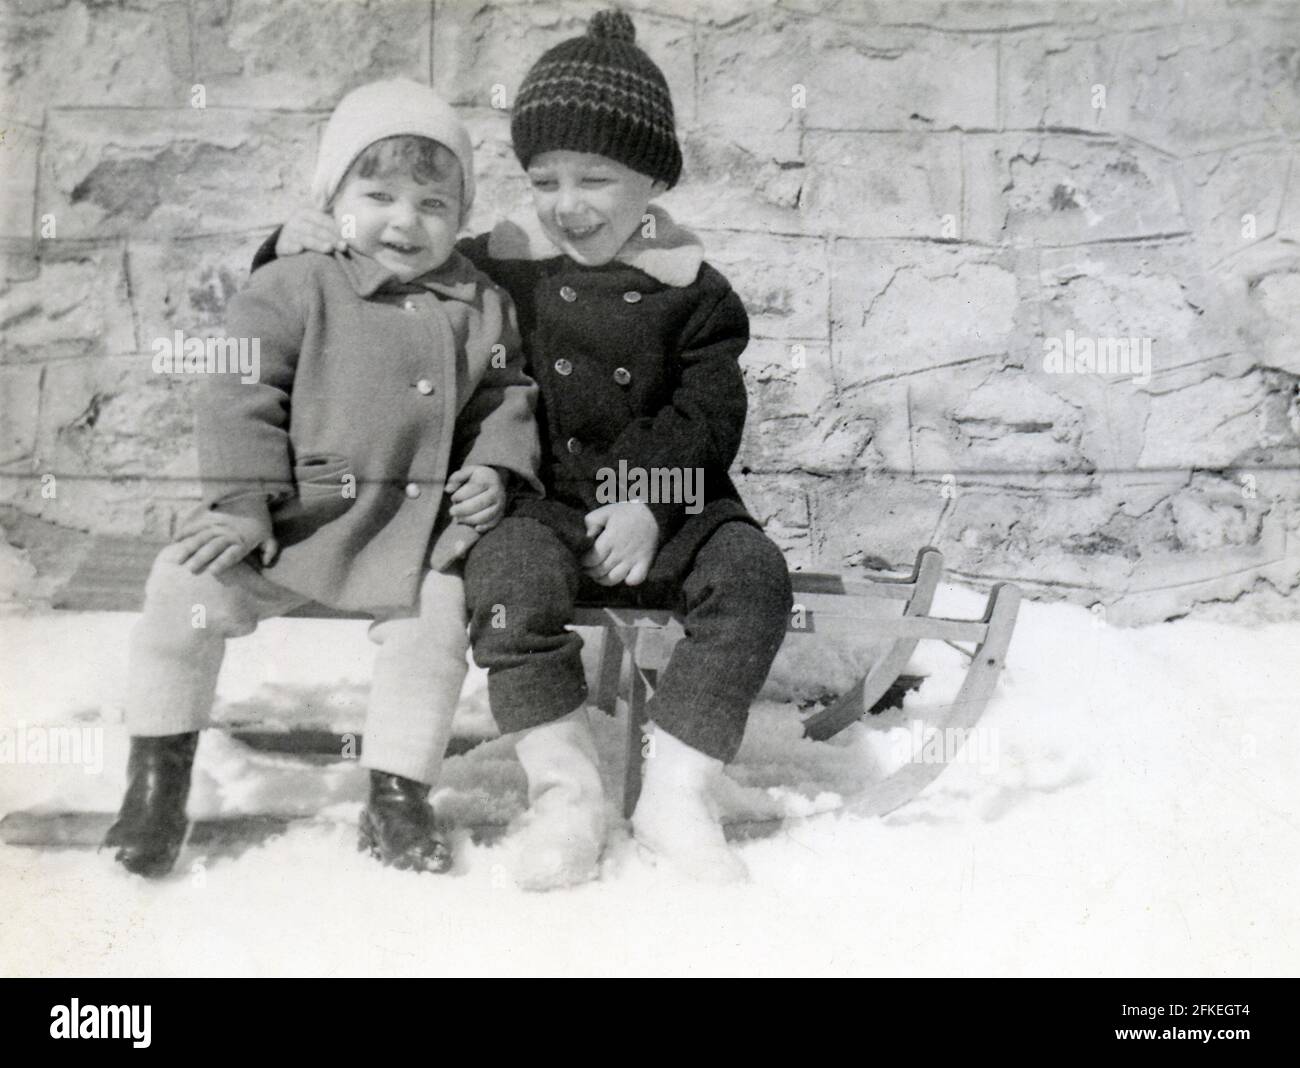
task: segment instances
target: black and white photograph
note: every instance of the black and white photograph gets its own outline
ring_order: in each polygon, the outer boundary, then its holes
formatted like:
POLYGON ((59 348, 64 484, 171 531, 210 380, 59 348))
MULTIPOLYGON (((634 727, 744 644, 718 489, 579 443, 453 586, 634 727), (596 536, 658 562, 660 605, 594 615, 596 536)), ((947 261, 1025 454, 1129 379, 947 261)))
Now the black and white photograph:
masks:
MULTIPOLYGON (((1300 2, 1255 0, 2 0, 0 64, 0 975, 20 979, 220 977, 949 977, 1250 980, 1300 972, 1300 2)), ((1249 997, 1226 982, 1216 1004, 1121 999, 1091 1021, 1106 1040, 1249 1041, 1249 997)), ((36 1022, 54 1039, 112 1038, 147 1047, 151 1017, 101 1011, 81 993, 36 1022)))

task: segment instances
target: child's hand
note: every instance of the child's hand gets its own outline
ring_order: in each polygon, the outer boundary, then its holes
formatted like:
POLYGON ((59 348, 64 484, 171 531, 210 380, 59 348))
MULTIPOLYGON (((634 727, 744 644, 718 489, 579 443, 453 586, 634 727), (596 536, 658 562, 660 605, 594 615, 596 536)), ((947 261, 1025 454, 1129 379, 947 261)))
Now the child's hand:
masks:
POLYGON ((446 484, 446 492, 451 494, 452 506, 449 513, 453 519, 471 527, 478 533, 483 533, 495 526, 503 516, 506 498, 504 481, 499 471, 490 466, 472 465, 457 470, 449 477, 446 484))
POLYGON ((612 586, 624 583, 629 586, 639 585, 645 580, 658 549, 659 529, 652 512, 645 504, 638 502, 621 502, 600 507, 587 514, 585 520, 588 537, 596 537, 595 543, 581 561, 584 571, 591 579, 604 586, 612 586))
POLYGON ((312 208, 297 209, 282 228, 275 247, 277 257, 290 256, 306 251, 328 253, 346 249, 347 243, 341 238, 338 226, 330 214, 312 208))
POLYGON ((195 575, 210 570, 214 576, 223 573, 236 565, 252 552, 260 548, 262 566, 269 566, 279 552, 278 542, 269 531, 264 502, 259 501, 256 506, 244 507, 238 501, 223 505, 222 509, 206 512, 185 524, 178 533, 176 544, 176 562, 186 566, 195 575))

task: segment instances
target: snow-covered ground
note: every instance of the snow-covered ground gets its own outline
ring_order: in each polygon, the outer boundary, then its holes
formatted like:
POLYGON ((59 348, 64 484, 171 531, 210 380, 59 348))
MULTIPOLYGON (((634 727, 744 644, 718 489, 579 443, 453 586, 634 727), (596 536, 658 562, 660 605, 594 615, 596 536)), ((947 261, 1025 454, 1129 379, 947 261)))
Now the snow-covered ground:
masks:
MULTIPOLYGON (((389 872, 353 850, 364 777, 350 762, 321 768, 251 753, 216 730, 204 734, 190 810, 197 817, 244 811, 316 813, 327 817, 229 859, 184 852, 172 879, 155 885, 127 876, 105 854, 0 847, 0 972, 11 975, 292 974, 1060 974, 1243 975, 1293 973, 1300 967, 1300 623, 1255 628, 1183 621, 1133 631, 1109 627, 1078 607, 1027 603, 999 690, 968 746, 920 798, 883 819, 853 814, 853 799, 910 753, 909 719, 949 698, 962 678, 963 658, 942 643, 924 643, 914 663, 928 680, 887 729, 857 725, 826 745, 801 740, 799 696, 842 685, 853 672, 850 656, 792 637, 755 712, 723 806, 732 820, 793 816, 738 845, 753 875, 750 885, 716 889, 689 884, 646 862, 618 824, 598 883, 545 895, 520 893, 505 874, 506 842, 476 844, 460 831, 455 873, 439 877, 389 872)), ((126 741, 115 711, 130 617, 104 614, 0 618, 0 728, 11 747, 39 723, 90 727, 82 764, 0 764, 0 812, 26 808, 114 810, 123 787, 126 741)), ((311 720, 356 727, 371 655, 362 624, 276 621, 232 645, 221 687, 223 715, 309 708, 311 720)), ((507 822, 522 807, 522 774, 506 738, 449 761, 437 807, 460 825, 507 822)), ((978 616, 983 597, 948 587, 935 607, 943 615, 978 616)), ((483 679, 474 674, 462 708, 465 730, 485 730, 483 679)), ((613 786, 618 774, 621 724, 595 715, 613 786)))

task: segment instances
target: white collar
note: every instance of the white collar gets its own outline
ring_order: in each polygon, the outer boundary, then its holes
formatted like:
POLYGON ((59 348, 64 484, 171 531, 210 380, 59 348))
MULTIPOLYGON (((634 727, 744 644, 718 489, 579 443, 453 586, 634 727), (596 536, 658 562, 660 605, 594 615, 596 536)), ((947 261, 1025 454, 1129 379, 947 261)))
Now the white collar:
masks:
MULTIPOLYGON (((696 279, 704 258, 702 241, 693 233, 677 225, 663 208, 652 205, 646 210, 653 220, 653 237, 644 237, 640 227, 615 256, 615 261, 635 267, 666 285, 680 288, 691 285, 696 279)), ((489 235, 488 254, 492 259, 538 261, 564 255, 545 234, 534 212, 528 211, 498 223, 489 235)))

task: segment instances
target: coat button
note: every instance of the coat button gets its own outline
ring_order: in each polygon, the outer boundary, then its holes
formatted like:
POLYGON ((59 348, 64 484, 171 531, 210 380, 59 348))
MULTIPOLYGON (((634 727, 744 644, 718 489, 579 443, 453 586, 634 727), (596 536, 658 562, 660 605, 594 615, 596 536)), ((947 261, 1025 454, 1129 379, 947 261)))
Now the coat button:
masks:
POLYGON ((408 498, 414 499, 420 497, 421 489, 418 484, 411 482, 406 485, 404 490, 405 494, 408 498))
POLYGON ((567 376, 572 373, 573 367, 571 361, 566 358, 560 358, 555 362, 554 366, 557 373, 563 376, 567 376))
POLYGON ((631 381, 632 377, 630 372, 625 367, 619 367, 614 372, 613 377, 615 382, 621 386, 627 386, 631 381))
POLYGON ((572 437, 567 440, 566 447, 568 452, 573 455, 579 454, 582 450, 582 444, 576 437, 572 437))
POLYGON ((427 396, 433 393, 435 389, 434 385, 429 379, 423 378, 417 381, 416 386, 417 391, 421 394, 427 396))
POLYGON ((411 299, 406 299, 403 304, 404 310, 411 312, 415 311, 417 308, 415 301, 411 299))
POLYGON ((577 298, 577 292, 571 287, 567 285, 561 287, 559 294, 562 299, 566 302, 573 303, 577 298))
POLYGON ((630 304, 634 304, 640 302, 642 298, 642 294, 637 291, 628 291, 623 294, 623 300, 630 304))

